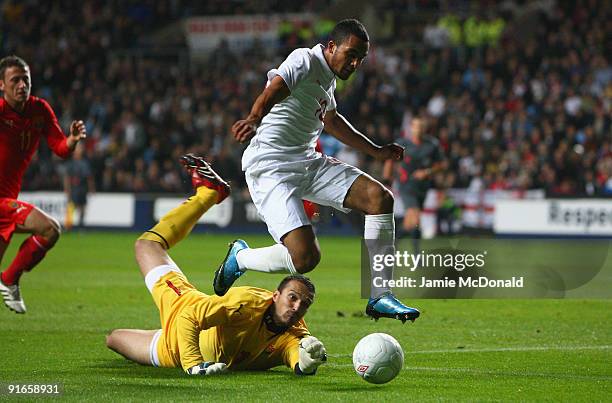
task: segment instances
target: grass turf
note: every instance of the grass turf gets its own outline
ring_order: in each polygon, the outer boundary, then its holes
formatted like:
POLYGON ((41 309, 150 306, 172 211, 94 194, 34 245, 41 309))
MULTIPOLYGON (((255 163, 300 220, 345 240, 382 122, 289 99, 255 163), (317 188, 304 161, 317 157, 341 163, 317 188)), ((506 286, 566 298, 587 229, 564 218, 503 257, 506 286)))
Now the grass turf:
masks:
MULTIPOLYGON (((17 315, 3 308, 0 312, 0 385, 0 400, 7 398, 6 384, 42 384, 59 381, 63 388, 62 399, 107 401, 128 400, 150 400, 280 401, 406 401, 459 400, 604 401, 612 395, 612 326, 610 322, 611 300, 422 300, 409 302, 422 310, 422 317, 413 324, 389 320, 371 321, 361 315, 366 301, 359 299, 359 239, 322 237, 323 261, 311 275, 317 287, 317 299, 306 318, 310 330, 326 344, 330 359, 314 377, 295 377, 289 369, 280 367, 266 372, 242 372, 214 378, 193 378, 185 376, 180 370, 145 367, 128 362, 104 347, 104 335, 113 328, 135 328, 150 329, 159 327, 157 312, 140 276, 133 257, 132 246, 136 235, 125 233, 68 233, 35 271, 22 277, 22 291, 28 307, 27 315, 17 315), (405 368, 395 380, 385 385, 370 385, 358 378, 352 369, 351 356, 353 347, 363 335, 380 331, 389 333, 399 340, 405 350, 405 368)), ((225 254, 228 236, 192 234, 172 251, 172 256, 193 283, 205 292, 212 293, 211 281, 214 269, 225 254)), ((273 289, 282 276, 250 272, 238 282, 273 289)), ((16 237, 5 255, 3 267, 12 259, 22 237, 16 237)), ((269 238, 249 235, 245 237, 253 247, 270 244, 269 238)))

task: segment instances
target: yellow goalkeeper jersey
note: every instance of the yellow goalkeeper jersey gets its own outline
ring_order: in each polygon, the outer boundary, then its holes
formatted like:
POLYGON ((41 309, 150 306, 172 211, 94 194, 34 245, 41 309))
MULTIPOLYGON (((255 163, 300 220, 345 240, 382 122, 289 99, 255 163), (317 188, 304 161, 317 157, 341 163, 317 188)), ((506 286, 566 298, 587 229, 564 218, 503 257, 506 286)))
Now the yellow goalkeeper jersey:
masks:
POLYGON ((153 298, 160 311, 162 333, 158 342, 157 349, 160 365, 166 367, 180 367, 187 369, 204 361, 224 362, 233 370, 251 370, 266 369, 284 364, 293 369, 299 360, 299 340, 310 334, 303 320, 289 328, 278 328, 274 325, 269 308, 272 304, 272 291, 253 287, 233 287, 223 297, 207 295, 195 289, 182 273, 170 272, 161 277, 153 288, 153 298))

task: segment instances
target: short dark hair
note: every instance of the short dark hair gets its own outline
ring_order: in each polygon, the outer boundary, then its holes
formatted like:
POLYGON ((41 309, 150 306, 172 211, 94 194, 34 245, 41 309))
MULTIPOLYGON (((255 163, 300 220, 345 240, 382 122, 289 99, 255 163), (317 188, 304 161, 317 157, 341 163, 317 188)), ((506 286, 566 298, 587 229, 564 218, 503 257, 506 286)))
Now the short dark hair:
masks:
POLYGON ((5 57, 0 60, 0 79, 4 80, 5 70, 10 67, 19 67, 25 70, 29 68, 28 64, 21 58, 15 55, 11 55, 5 57))
POLYGON ((364 25, 356 19, 344 19, 336 24, 330 34, 330 39, 334 41, 337 44, 339 44, 346 40, 351 35, 353 35, 365 42, 369 42, 369 36, 364 25))
POLYGON ((286 288, 289 282, 293 281, 297 281, 304 285, 308 290, 311 294, 315 295, 315 287, 311 280, 307 277, 300 274, 294 274, 285 277, 280 283, 277 288, 278 292, 282 292, 284 288, 286 288))

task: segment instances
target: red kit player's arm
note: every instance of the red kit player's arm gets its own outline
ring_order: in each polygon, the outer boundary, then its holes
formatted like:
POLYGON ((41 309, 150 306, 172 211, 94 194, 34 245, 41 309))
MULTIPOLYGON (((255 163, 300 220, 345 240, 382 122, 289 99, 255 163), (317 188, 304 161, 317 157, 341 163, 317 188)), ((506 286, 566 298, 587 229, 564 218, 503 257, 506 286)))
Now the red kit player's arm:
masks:
POLYGON ((56 116, 53 110, 47 102, 41 99, 43 105, 46 110, 47 119, 46 124, 47 128, 46 137, 48 144, 55 154, 64 159, 69 158, 71 151, 68 147, 65 135, 60 126, 56 116))

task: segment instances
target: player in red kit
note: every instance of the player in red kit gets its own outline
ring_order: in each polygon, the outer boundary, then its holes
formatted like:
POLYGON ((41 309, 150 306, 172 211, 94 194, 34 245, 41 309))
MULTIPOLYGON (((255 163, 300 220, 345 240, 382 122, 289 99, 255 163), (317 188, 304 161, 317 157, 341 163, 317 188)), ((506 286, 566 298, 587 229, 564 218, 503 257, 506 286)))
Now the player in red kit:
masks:
POLYGON ((30 95, 31 85, 30 69, 26 62, 17 56, 9 56, 0 60, 0 90, 3 94, 0 104, 0 263, 14 232, 32 234, 21 245, 14 260, 0 275, 0 290, 6 306, 17 313, 26 313, 26 308, 20 293, 19 280, 24 271, 29 271, 42 260, 46 253, 56 242, 60 234, 60 226, 57 221, 33 205, 17 200, 21 185, 23 175, 39 145, 40 138, 44 137, 55 154, 64 159, 70 155, 79 141, 87 136, 83 121, 72 121, 68 137, 64 134, 51 107, 45 100, 30 95))

